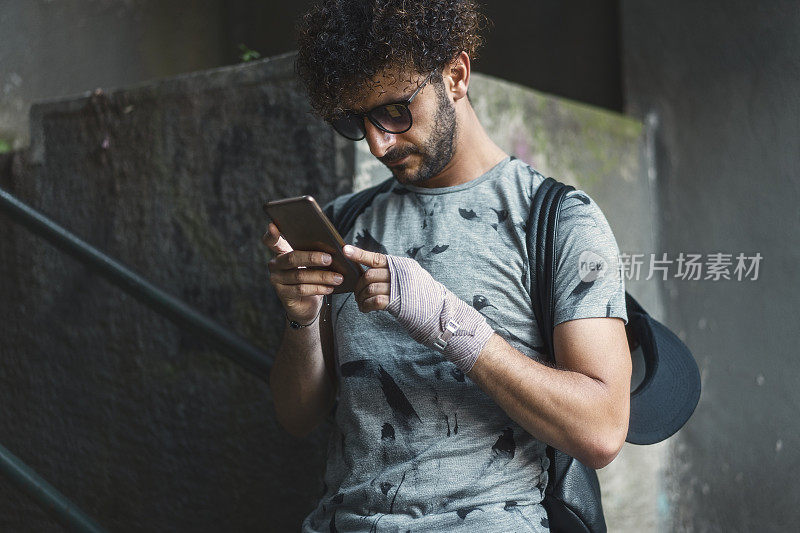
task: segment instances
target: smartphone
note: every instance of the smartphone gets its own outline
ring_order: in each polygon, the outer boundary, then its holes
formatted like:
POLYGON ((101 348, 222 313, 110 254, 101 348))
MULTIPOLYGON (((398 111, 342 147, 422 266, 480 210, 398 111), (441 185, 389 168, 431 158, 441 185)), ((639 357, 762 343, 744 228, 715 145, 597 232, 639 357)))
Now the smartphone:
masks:
POLYGON ((293 249, 307 251, 321 251, 332 255, 332 264, 326 268, 340 273, 344 278, 343 282, 334 288, 334 293, 353 292, 357 281, 365 270, 363 266, 348 259, 342 252, 342 247, 346 244, 333 225, 312 196, 303 196, 266 202, 264 206, 264 210, 293 249))

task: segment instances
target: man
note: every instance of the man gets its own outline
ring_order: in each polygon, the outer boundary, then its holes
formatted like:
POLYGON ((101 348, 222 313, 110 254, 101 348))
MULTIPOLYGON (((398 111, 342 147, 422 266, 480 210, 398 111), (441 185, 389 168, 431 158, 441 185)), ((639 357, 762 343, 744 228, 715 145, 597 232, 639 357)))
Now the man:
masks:
MULTIPOLYGON (((486 135, 467 97, 472 59, 481 41, 477 33, 483 21, 472 0, 364 1, 326 1, 313 7, 301 23, 297 70, 308 88, 313 109, 349 139, 365 138, 373 155, 390 169, 395 182, 360 215, 346 240, 345 254, 368 268, 353 293, 331 295, 329 306, 322 303, 341 280, 326 268, 331 259, 321 252, 293 251, 272 223, 263 240, 276 255, 269 263, 270 280, 286 310, 287 326, 269 381, 279 422, 293 435, 305 436, 336 406, 322 499, 303 524, 303 531, 527 531, 547 531, 546 513, 540 503, 547 480, 547 443, 598 469, 618 454, 627 433, 631 364, 625 333, 624 286, 616 266, 618 248, 604 215, 588 195, 577 190, 564 200, 557 242, 555 368, 542 362, 544 351, 532 309, 524 231, 532 197, 543 177, 525 164, 508 156, 486 135), (588 254, 605 265, 605 275, 587 275, 578 267, 588 254)), ((336 212, 350 195, 332 201, 336 212)))

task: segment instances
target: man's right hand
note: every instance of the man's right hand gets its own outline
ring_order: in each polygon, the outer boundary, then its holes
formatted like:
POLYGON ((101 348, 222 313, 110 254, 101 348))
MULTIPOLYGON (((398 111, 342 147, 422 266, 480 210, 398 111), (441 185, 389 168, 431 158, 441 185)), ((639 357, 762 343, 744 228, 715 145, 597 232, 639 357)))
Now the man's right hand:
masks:
POLYGON ((289 319, 304 324, 312 322, 320 311, 324 295, 332 293, 335 286, 342 283, 342 276, 335 271, 324 269, 331 264, 331 258, 329 254, 317 251, 295 251, 281 235, 274 223, 270 223, 267 233, 262 237, 262 241, 276 256, 268 262, 269 280, 275 289, 289 319))

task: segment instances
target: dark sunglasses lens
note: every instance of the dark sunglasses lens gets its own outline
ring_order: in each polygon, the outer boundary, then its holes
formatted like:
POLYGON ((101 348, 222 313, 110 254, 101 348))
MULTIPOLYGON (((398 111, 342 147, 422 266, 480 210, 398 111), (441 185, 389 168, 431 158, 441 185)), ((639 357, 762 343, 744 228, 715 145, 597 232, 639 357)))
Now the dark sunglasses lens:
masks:
POLYGON ((362 118, 355 115, 346 115, 338 119, 332 121, 332 125, 336 131, 345 137, 352 140, 361 140, 365 135, 362 118))
POLYGON ((391 133, 402 133, 410 129, 412 121, 410 112, 407 106, 400 104, 387 104, 373 109, 370 113, 370 118, 382 126, 386 130, 391 133))

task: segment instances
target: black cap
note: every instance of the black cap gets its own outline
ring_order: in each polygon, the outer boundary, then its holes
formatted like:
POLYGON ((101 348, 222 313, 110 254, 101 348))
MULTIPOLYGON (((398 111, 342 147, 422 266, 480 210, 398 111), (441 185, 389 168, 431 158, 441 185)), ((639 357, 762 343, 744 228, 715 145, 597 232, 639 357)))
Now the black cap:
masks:
POLYGON ((629 331, 640 343, 644 360, 644 380, 631 392, 629 429, 626 441, 635 444, 651 444, 665 440, 679 430, 691 416, 699 400, 701 388, 700 376, 697 365, 689 349, 672 331, 649 315, 627 292, 626 301, 629 331))

